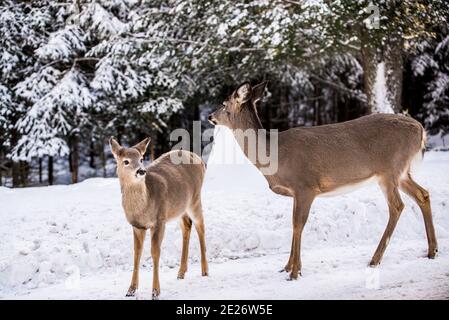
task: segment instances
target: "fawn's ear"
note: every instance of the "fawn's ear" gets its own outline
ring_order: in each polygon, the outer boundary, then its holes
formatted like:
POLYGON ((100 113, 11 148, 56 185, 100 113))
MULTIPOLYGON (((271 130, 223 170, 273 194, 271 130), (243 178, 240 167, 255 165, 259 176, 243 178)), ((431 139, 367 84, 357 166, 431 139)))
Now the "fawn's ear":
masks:
POLYGON ((246 102, 251 99, 252 92, 252 88, 250 84, 251 83, 246 82, 241 85, 238 88, 235 92, 235 97, 241 105, 242 104, 246 102))
POLYGON ((252 100, 253 104, 257 103, 260 99, 261 100, 264 94, 266 88, 268 84, 268 81, 265 81, 252 88, 252 100))
POLYGON ((119 143, 112 137, 109 139, 109 143, 111 150, 111 151, 114 157, 117 158, 119 151, 121 147, 119 143))
POLYGON ((147 137, 147 138, 140 142, 134 146, 132 147, 138 150, 141 154, 142 155, 144 155, 151 140, 151 138, 147 137))

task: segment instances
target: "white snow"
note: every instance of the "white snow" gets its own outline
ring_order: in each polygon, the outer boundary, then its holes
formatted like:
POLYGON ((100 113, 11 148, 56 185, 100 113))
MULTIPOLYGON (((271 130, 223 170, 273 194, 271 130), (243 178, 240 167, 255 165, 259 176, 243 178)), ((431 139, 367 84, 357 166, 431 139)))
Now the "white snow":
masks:
MULTIPOLYGON (((416 180, 430 191, 434 218, 440 253, 434 261, 426 258, 427 244, 422 216, 417 206, 407 196, 403 196, 406 206, 379 268, 366 268, 385 228, 388 216, 386 203, 378 186, 369 186, 349 194, 332 198, 316 199, 303 235, 302 255, 303 275, 298 281, 286 281, 287 274, 277 272, 287 263, 291 242, 291 222, 292 200, 272 193, 260 173, 248 161, 237 164, 221 164, 217 159, 223 152, 219 144, 210 156, 203 193, 203 201, 210 276, 205 278, 200 275, 198 242, 196 234, 192 232, 189 269, 184 280, 176 280, 181 248, 181 233, 176 221, 169 224, 164 238, 161 261, 161 299, 318 299, 449 298, 449 221, 448 217, 449 187, 449 152, 428 152, 416 174, 416 180)), ((0 188, 0 298, 26 299, 124 299, 131 278, 132 264, 132 231, 125 218, 120 202, 119 183, 117 179, 94 178, 75 185, 17 189, 0 188)), ((151 273, 150 245, 147 237, 142 266, 139 298, 151 299, 151 273)))
POLYGON ((385 62, 380 62, 377 66, 376 71, 376 75, 375 82, 373 88, 375 100, 375 110, 372 112, 385 113, 395 113, 389 101, 387 93, 387 87, 385 69, 385 62))

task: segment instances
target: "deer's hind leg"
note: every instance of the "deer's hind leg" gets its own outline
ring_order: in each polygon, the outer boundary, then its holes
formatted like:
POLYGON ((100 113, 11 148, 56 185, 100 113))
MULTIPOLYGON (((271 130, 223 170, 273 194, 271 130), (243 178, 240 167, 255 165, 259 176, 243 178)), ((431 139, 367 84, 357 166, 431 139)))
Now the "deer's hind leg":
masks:
POLYGON ((181 228, 183 241, 180 268, 178 274, 178 279, 184 279, 184 276, 187 270, 188 259, 189 243, 192 225, 192 220, 186 215, 184 215, 181 220, 180 224, 181 228))
POLYGON ((411 176, 409 172, 406 177, 401 181, 399 186, 401 190, 413 199, 420 208, 424 219, 425 226, 428 243, 428 258, 434 258, 438 251, 437 242, 433 222, 431 209, 430 198, 428 191, 423 188, 416 183, 411 176))
POLYGON ((199 198, 196 203, 192 206, 191 210, 191 214, 193 222, 195 226, 196 231, 197 231, 200 244, 201 256, 201 267, 203 276, 209 276, 208 265, 206 255, 205 228, 201 201, 199 198))
POLYGON ((383 192, 388 203, 389 213, 389 220, 383 235, 370 263, 370 266, 374 266, 378 265, 381 261, 385 250, 389 242, 393 232, 396 226, 402 211, 404 209, 404 205, 400 196, 398 189, 397 181, 393 179, 381 179, 379 183, 383 192))

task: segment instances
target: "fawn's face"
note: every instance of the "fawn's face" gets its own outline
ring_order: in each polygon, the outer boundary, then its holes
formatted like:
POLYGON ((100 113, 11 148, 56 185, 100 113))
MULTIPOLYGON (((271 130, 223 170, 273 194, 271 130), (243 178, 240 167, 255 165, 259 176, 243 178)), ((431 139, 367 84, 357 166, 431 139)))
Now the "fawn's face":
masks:
POLYGON ((225 126, 231 129, 235 129, 244 127, 244 122, 246 122, 257 116, 255 105, 262 97, 267 83, 265 82, 253 87, 248 83, 243 84, 228 97, 216 111, 209 115, 208 119, 212 124, 225 126))
POLYGON ((149 137, 136 145, 128 148, 120 146, 118 142, 115 139, 111 138, 110 143, 111 150, 116 160, 117 166, 117 174, 120 179, 129 183, 139 182, 144 178, 146 174, 146 170, 143 163, 143 157, 146 151, 146 149, 150 141, 149 137))

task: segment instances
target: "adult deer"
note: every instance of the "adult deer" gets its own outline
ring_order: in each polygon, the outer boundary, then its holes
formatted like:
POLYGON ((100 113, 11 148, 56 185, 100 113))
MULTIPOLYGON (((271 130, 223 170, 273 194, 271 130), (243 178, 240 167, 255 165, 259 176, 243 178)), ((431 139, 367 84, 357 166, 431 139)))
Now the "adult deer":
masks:
MULTIPOLYGON (((432 218, 429 193, 412 179, 410 168, 414 159, 421 158, 425 143, 425 132, 420 123, 406 116, 389 114, 373 114, 342 123, 312 127, 291 128, 278 134, 278 170, 273 174, 264 174, 271 190, 278 194, 294 197, 293 218, 293 233, 290 257, 283 271, 290 272, 290 279, 296 279, 301 271, 300 249, 302 231, 307 220, 312 202, 317 196, 332 195, 358 187, 369 181, 376 180, 379 184, 388 203, 389 211, 389 220, 383 235, 370 263, 371 267, 379 264, 404 206, 399 193, 400 189, 412 198, 421 209, 424 219, 428 243, 428 258, 434 258, 437 252, 437 243, 432 218)), ((235 132, 263 129, 256 108, 256 104, 264 94, 266 82, 253 87, 248 83, 244 83, 227 98, 221 107, 209 116, 209 121, 215 125, 223 125, 235 132)), ((241 149, 260 171, 265 166, 256 158, 248 157, 248 141, 236 136, 241 149)), ((256 154, 259 154, 259 139, 255 143, 256 154)), ((265 141, 264 146, 270 146, 269 141, 265 141)))
POLYGON ((145 236, 147 229, 151 229, 151 254, 153 262, 153 285, 152 298, 156 299, 160 294, 159 273, 159 261, 162 241, 166 222, 177 218, 180 219, 183 241, 180 268, 178 274, 178 279, 183 279, 187 270, 188 250, 192 221, 197 231, 200 243, 202 276, 208 276, 208 267, 206 259, 205 230, 201 201, 201 189, 205 172, 205 166, 201 158, 193 153, 185 151, 172 151, 163 155, 146 167, 143 164, 143 157, 150 141, 150 137, 130 148, 122 147, 115 139, 110 138, 110 146, 117 163, 117 172, 120 182, 122 197, 122 204, 127 220, 133 226, 134 242, 134 268, 130 288, 125 296, 134 296, 138 287, 139 279, 139 267, 145 236), (176 160, 177 164, 173 163, 172 159, 176 160))

